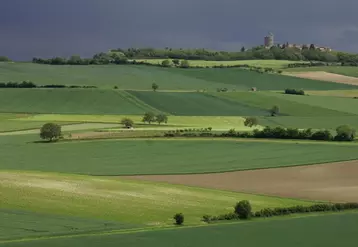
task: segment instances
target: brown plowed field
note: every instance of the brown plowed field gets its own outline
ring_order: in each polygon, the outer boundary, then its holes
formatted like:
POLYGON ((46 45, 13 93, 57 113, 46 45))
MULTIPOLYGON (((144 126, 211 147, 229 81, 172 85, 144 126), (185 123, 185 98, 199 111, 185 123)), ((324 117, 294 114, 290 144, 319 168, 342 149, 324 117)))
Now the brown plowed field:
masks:
POLYGON ((268 169, 245 171, 211 174, 185 175, 158 175, 136 176, 130 176, 127 178, 134 179, 164 182, 217 189, 268 195, 313 200, 331 201, 340 202, 358 202, 358 160, 354 161, 295 167, 268 169))
POLYGON ((310 72, 291 72, 283 73, 286 75, 315 80, 327 81, 339 83, 354 85, 358 85, 358 78, 354 77, 346 76, 332 73, 320 71, 314 71, 310 72))

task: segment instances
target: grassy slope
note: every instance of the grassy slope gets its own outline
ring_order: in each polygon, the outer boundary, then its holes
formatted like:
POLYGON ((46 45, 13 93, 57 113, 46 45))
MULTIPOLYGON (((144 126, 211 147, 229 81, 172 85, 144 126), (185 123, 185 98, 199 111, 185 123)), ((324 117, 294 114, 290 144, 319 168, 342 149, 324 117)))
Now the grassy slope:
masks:
POLYGON ((323 71, 331 73, 339 74, 348 76, 357 77, 358 77, 358 67, 352 67, 346 66, 348 67, 342 66, 337 67, 331 66, 327 66, 323 67, 319 67, 301 68, 295 68, 285 69, 285 71, 290 72, 296 72, 315 71, 323 71))
POLYGON ((137 114, 141 115, 145 112, 153 109, 134 98, 129 94, 123 91, 87 89, 82 90, 80 89, 2 89, 0 92, 0 112, 14 112, 37 113, 92 114, 137 114))
POLYGON ((49 213, 68 216, 75 216, 90 219, 97 219, 117 221, 123 224, 135 224, 140 227, 169 225, 173 223, 172 217, 174 213, 181 212, 185 214, 187 224, 202 224, 201 219, 204 213, 217 214, 231 212, 235 203, 240 200, 245 199, 250 200, 255 210, 267 207, 272 207, 294 205, 307 205, 311 203, 298 200, 242 194, 238 193, 172 185, 155 183, 126 180, 97 178, 82 176, 16 172, 0 172, 0 187, 3 200, 0 208, 8 208, 22 210, 29 210, 40 213, 49 213))
POLYGON ((203 93, 168 93, 131 91, 131 93, 144 102, 156 108, 173 115, 186 116, 234 116, 257 115, 263 115, 266 111, 253 107, 249 107, 244 105, 239 102, 228 101, 228 100, 219 98, 203 93))
POLYGON ((349 89, 358 87, 334 83, 314 81, 299 78, 276 75, 265 74, 261 74, 240 69, 184 69, 164 68, 145 66, 120 66, 116 65, 100 66, 59 66, 43 65, 27 63, 2 63, 0 66, 0 81, 17 81, 30 80, 38 84, 56 84, 79 85, 93 85, 112 89, 115 85, 122 89, 137 90, 141 89, 150 90, 153 82, 157 83, 161 90, 200 90, 204 89, 213 90, 224 87, 231 89, 246 90, 256 86, 259 90, 281 90, 289 87, 316 90, 349 89))
POLYGON ((38 139, 38 136, 0 136, 0 147, 2 151, 2 161, 0 165, 0 169, 23 170, 30 170, 73 173, 104 175, 158 174, 200 173, 247 169, 287 166, 337 161, 358 158, 357 145, 347 144, 327 143, 297 144, 293 142, 274 142, 218 140, 214 141, 209 139, 201 140, 114 140, 78 142, 47 144, 28 143, 38 139))
POLYGON ((257 222, 216 225, 206 227, 190 228, 184 228, 172 230, 165 230, 141 232, 128 234, 117 234, 57 239, 49 239, 34 241, 17 242, 4 244, 7 247, 33 247, 51 246, 55 247, 64 246, 80 246, 85 245, 89 247, 107 246, 108 247, 117 246, 148 247, 164 247, 171 246, 176 247, 183 246, 190 247, 205 246, 212 247, 216 246, 235 247, 240 246, 255 247, 259 246, 274 247, 279 246, 302 247, 334 247, 338 246, 351 247, 356 247, 356 238, 358 223, 358 214, 354 213, 349 213, 345 214, 339 214, 323 215, 315 217, 292 218, 285 220, 268 220, 264 222, 257 222))
MULTIPOLYGON (((118 222, 83 218, 72 216, 57 215, 50 212, 47 214, 20 210, 8 209, 0 209, 0 218, 2 219, 0 222, 0 241, 6 239, 14 239, 28 237, 50 236, 59 234, 63 235, 72 234, 101 231, 107 231, 115 229, 123 229, 135 226, 130 224, 126 225, 118 222)), ((2 198, 5 198, 5 189, 2 193, 2 198)))

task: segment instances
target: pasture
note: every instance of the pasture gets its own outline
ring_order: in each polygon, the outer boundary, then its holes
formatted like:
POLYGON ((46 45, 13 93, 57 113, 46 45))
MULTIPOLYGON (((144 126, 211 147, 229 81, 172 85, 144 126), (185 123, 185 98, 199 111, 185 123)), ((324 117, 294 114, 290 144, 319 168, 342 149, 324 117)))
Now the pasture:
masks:
MULTIPOLYGON (((299 205, 308 205, 312 203, 298 200, 270 197, 189 187, 157 183, 133 181, 124 179, 112 179, 83 176, 39 173, 14 172, 1 171, 0 176, 0 185, 2 196, 7 199, 1 203, 0 209, 24 210, 42 214, 64 215, 64 221, 70 221, 72 216, 89 220, 94 219, 92 225, 98 221, 100 226, 108 221, 117 222, 118 226, 111 224, 118 229, 138 227, 148 227, 169 226, 173 224, 172 216, 176 212, 183 212, 187 217, 186 221, 188 225, 195 224, 204 224, 200 218, 206 213, 214 215, 231 212, 236 202, 243 199, 247 199, 251 201, 255 210, 259 210, 267 206, 272 207, 299 205)), ((30 220, 37 217, 30 215, 30 220)), ((15 215, 15 219, 20 218, 15 215)))
POLYGON ((89 247, 111 246, 156 247, 165 247, 169 246, 178 247, 185 246, 189 247, 206 246, 212 247, 221 245, 229 247, 235 247, 242 245, 250 247, 265 246, 270 247, 279 246, 302 247, 300 246, 313 247, 323 246, 328 247, 344 246, 347 247, 355 247, 358 222, 358 213, 347 213, 342 214, 318 215, 314 217, 289 218, 285 220, 268 220, 245 223, 224 224, 220 225, 213 225, 205 227, 181 228, 166 230, 123 232, 104 234, 95 234, 84 236, 47 239, 34 239, 36 240, 6 242, 1 246, 8 247, 33 247, 52 246, 56 247, 85 245, 89 247))
POLYGON ((71 173, 93 175, 111 175, 172 174, 205 173, 264 168, 292 166, 356 159, 358 158, 357 148, 356 144, 325 143, 315 142, 236 140, 205 139, 175 140, 170 139, 158 140, 145 139, 137 140, 111 140, 89 141, 76 141, 53 143, 32 143, 39 137, 31 135, 24 135, 20 136, 0 136, 0 147, 2 151, 2 161, 0 165, 1 170, 24 170, 71 173), (22 150, 20 155, 16 155, 18 150, 22 150))

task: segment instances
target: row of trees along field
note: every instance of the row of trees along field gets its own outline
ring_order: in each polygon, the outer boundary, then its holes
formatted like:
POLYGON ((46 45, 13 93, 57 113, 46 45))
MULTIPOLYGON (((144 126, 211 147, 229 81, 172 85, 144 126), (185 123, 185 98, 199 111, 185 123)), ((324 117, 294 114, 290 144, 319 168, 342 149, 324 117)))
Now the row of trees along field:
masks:
POLYGON ((204 49, 176 49, 168 48, 164 49, 142 48, 130 48, 126 50, 122 49, 113 50, 109 53, 100 53, 96 54, 91 58, 82 58, 77 55, 72 56, 69 58, 56 57, 48 59, 37 58, 33 58, 32 63, 59 65, 86 65, 115 64, 122 64, 133 63, 133 60, 138 59, 170 59, 193 60, 223 61, 246 60, 252 60, 256 59, 271 60, 312 61, 318 61, 332 63, 341 63, 347 65, 358 65, 358 54, 352 54, 341 52, 336 52, 320 51, 314 47, 310 47, 302 50, 295 48, 286 48, 282 49, 278 47, 273 47, 269 49, 260 46, 248 50, 242 49, 244 50, 236 52, 220 51, 212 51, 204 49))

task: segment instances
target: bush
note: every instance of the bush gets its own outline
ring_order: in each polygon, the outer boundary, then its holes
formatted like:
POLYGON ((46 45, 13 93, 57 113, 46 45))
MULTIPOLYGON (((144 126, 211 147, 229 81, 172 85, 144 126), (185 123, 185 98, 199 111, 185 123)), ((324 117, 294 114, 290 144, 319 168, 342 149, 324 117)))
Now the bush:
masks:
POLYGON ((45 123, 40 130, 40 136, 41 138, 49 141, 58 140, 62 135, 61 126, 53 123, 45 123))
POLYGON ((339 141, 353 141, 355 138, 356 134, 356 130, 347 125, 342 125, 338 127, 337 126, 336 131, 337 133, 335 137, 334 136, 334 140, 339 141))
POLYGON ((238 202, 235 206, 235 212, 241 220, 242 219, 247 219, 251 218, 252 212, 251 212, 252 210, 250 202, 246 200, 245 200, 238 202))
POLYGON ((302 90, 290 89, 286 89, 285 92, 285 94, 301 95, 305 95, 305 92, 302 90))
POLYGON ((178 225, 182 225, 184 222, 184 215, 182 213, 178 213, 174 215, 173 219, 175 220, 175 224, 178 225))
POLYGON ((279 114, 279 107, 275 105, 275 106, 272 107, 269 111, 271 115, 271 116, 275 116, 279 114))
POLYGON ((245 117, 244 125, 248 127, 250 127, 258 125, 258 121, 257 118, 253 117, 247 117, 246 119, 245 117))

